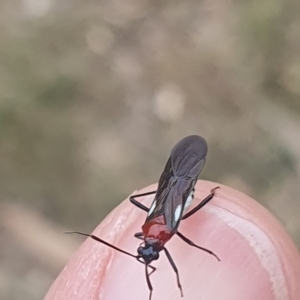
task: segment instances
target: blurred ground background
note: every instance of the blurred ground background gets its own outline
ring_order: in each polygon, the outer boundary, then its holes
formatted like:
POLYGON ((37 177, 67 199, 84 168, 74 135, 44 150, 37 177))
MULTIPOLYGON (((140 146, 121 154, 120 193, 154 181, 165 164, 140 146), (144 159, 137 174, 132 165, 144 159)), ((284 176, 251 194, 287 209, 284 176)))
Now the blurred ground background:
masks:
POLYGON ((300 87, 300 4, 298 0, 202 1, 173 1, 128 0, 116 1, 1 0, 0 19, 0 276, 0 299, 40 300, 52 282, 82 239, 63 235, 64 230, 78 230, 89 232, 123 199, 132 192, 157 181, 173 145, 181 138, 190 134, 198 134, 206 137, 209 147, 208 159, 201 178, 222 183, 245 192, 267 207, 280 220, 299 247, 300 243, 300 87))

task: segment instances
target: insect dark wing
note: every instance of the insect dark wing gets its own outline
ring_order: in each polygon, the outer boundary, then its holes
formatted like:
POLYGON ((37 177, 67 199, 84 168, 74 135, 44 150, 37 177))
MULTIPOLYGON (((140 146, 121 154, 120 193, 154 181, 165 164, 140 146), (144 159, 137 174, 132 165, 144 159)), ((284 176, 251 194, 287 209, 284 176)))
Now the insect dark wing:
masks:
POLYGON ((171 152, 171 163, 173 172, 175 177, 183 178, 184 177, 188 177, 196 179, 202 170, 205 162, 205 158, 207 153, 207 144, 205 140, 199 136, 193 135, 185 138, 178 142, 173 148, 171 152))
POLYGON ((147 222, 156 217, 163 214, 164 212, 164 203, 168 197, 168 195, 170 191, 171 186, 170 182, 174 175, 172 170, 171 163, 171 156, 168 160, 164 170, 159 180, 158 187, 155 198, 154 199, 150 207, 148 215, 146 221, 147 222))
POLYGON ((173 148, 171 152, 171 169, 173 173, 173 177, 170 178, 168 185, 169 189, 163 205, 166 224, 173 231, 175 231, 180 223, 181 217, 186 207, 187 201, 192 192, 198 177, 203 168, 207 152, 207 142, 200 136, 193 135, 185 138, 178 142, 173 148))
POLYGON ((150 208, 146 222, 164 214, 166 224, 171 230, 175 230, 178 226, 188 198, 193 189, 199 175, 204 165, 207 151, 207 145, 204 139, 201 137, 193 135, 185 138, 180 141, 173 147, 170 157, 160 178, 156 195, 154 200, 150 208))
POLYGON ((168 194, 166 201, 164 203, 164 215, 166 224, 170 229, 171 231, 175 232, 180 222, 182 215, 184 211, 186 202, 190 194, 193 190, 194 186, 196 182, 196 179, 181 179, 177 180, 175 184, 168 194))
POLYGON ((176 230, 179 224, 185 205, 186 201, 196 182, 196 180, 186 179, 188 180, 174 180, 174 177, 172 177, 167 180, 162 181, 162 184, 157 191, 156 197, 150 207, 146 222, 150 222, 151 220, 156 218, 162 215, 164 216, 165 223, 171 231, 176 230))

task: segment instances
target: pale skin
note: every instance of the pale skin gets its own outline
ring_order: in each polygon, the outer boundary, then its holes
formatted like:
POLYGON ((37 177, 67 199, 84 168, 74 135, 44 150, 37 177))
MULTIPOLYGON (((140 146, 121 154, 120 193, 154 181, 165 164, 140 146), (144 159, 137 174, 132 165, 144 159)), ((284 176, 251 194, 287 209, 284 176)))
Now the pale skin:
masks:
MULTIPOLYGON (((254 200, 242 193, 220 184, 204 181, 198 181, 192 208, 208 195, 213 188, 220 186, 211 202, 189 218, 180 222, 179 231, 196 244, 211 250, 221 258, 220 263, 212 256, 183 242, 175 235, 166 245, 178 269, 183 290, 184 298, 181 298, 176 282, 176 277, 163 252, 160 253, 160 258, 152 263, 157 269, 150 277, 153 287, 152 300, 170 299, 203 300, 300 300, 300 257, 297 248, 279 222, 264 208, 254 200)), ((105 300, 148 299, 149 293, 144 273, 144 266, 131 257, 113 250, 91 239, 87 238, 52 285, 44 300, 67 300, 98 299, 105 300)), ((141 241, 133 237, 134 233, 140 232, 147 213, 132 205, 128 199, 123 202, 94 230, 93 234, 135 255, 141 241)), ((137 199, 149 208, 153 196, 137 199)), ((145 193, 157 189, 155 184, 135 193, 145 193)), ((74 230, 80 230, 80 225, 74 230)))

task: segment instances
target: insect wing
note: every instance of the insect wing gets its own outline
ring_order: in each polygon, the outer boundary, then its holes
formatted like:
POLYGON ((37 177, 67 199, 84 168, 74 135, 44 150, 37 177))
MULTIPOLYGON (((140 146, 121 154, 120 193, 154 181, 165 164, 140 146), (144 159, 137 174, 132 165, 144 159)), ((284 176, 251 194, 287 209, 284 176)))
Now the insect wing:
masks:
POLYGON ((205 140, 199 136, 193 135, 185 138, 178 142, 173 148, 171 152, 171 160, 172 170, 175 176, 180 178, 187 177, 191 178, 196 179, 202 170, 205 162, 205 158, 207 153, 207 144, 205 140))
POLYGON ((164 207, 165 203, 168 198, 168 195, 170 191, 170 182, 173 177, 173 172, 171 166, 171 159, 170 157, 160 178, 156 195, 150 207, 147 218, 146 217, 146 222, 148 222, 155 218, 164 214, 164 207))
POLYGON ((164 203, 164 215, 166 224, 170 229, 171 231, 175 232, 178 227, 181 220, 182 215, 184 211, 187 200, 190 194, 193 190, 196 180, 186 179, 181 179, 176 181, 176 183, 172 189, 170 190, 164 203))
POLYGON ((152 220, 161 216, 165 217, 164 218, 164 224, 166 224, 171 231, 175 231, 179 225, 181 217, 185 209, 185 205, 188 198, 193 189, 197 179, 190 179, 186 178, 177 180, 173 177, 168 178, 168 180, 164 177, 162 181, 163 185, 159 185, 156 196, 151 206, 147 217, 146 222, 150 222, 152 220))
POLYGON ((162 215, 164 216, 165 223, 172 231, 176 230, 180 222, 181 217, 186 207, 186 203, 192 192, 198 176, 203 168, 207 151, 207 145, 204 139, 198 136, 190 136, 183 139, 176 144, 171 151, 171 155, 160 178, 156 195, 154 200, 149 210, 146 222, 148 222, 162 215))

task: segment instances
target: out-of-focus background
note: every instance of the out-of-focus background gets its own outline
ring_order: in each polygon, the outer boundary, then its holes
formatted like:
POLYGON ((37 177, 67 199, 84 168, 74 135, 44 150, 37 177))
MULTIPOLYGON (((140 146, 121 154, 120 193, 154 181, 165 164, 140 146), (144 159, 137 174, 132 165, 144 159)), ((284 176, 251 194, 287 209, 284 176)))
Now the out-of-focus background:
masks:
POLYGON ((281 222, 299 247, 300 237, 300 5, 298 0, 202 1, 187 0, 183 1, 124 0, 114 1, 1 0, 0 19, 0 275, 0 299, 38 300, 42 298, 52 282, 82 240, 81 238, 62 235, 65 230, 91 231, 121 200, 134 191, 157 181, 173 145, 182 137, 192 134, 205 136, 209 146, 208 158, 201 178, 218 182, 240 190, 255 198, 272 212, 281 222))

